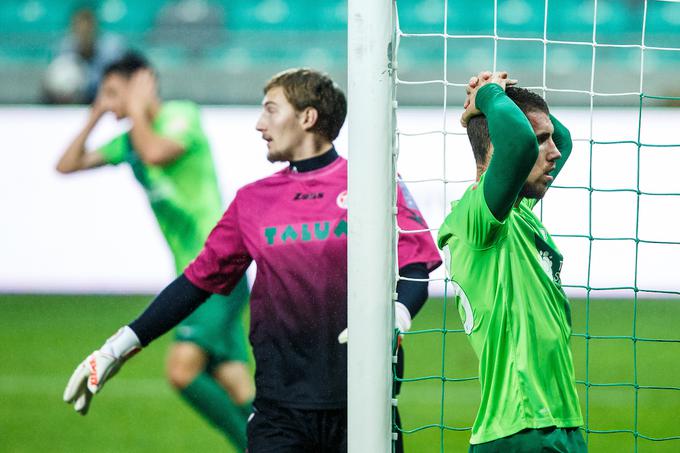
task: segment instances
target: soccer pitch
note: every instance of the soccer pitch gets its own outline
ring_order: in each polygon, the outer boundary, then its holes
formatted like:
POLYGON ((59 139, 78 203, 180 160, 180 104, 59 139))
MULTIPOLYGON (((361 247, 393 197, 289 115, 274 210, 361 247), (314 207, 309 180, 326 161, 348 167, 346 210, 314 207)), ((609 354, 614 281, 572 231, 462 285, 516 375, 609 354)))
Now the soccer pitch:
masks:
MULTIPOLYGON (((232 451, 221 437, 180 400, 166 383, 163 376, 165 350, 172 336, 166 335, 130 361, 94 401, 90 413, 82 418, 60 400, 63 389, 74 367, 121 325, 133 319, 150 300, 151 296, 76 296, 0 295, 0 438, 3 452, 69 452, 232 451)), ((637 402, 637 430, 642 436, 658 437, 680 436, 680 391, 641 388, 647 386, 680 387, 680 343, 638 341, 636 358, 632 339, 589 339, 588 382, 592 384, 634 383, 636 376, 639 387, 637 402)), ((462 428, 470 426, 478 405, 478 384, 475 380, 445 383, 443 398, 441 378, 403 384, 399 403, 405 430, 443 422, 447 426, 462 428)), ((637 338, 677 339, 680 304, 675 300, 639 300, 635 317, 632 299, 616 300, 592 299, 590 303, 588 330, 591 336, 631 336, 635 320, 637 338)), ((477 361, 463 333, 446 334, 444 360, 442 360, 443 337, 440 332, 406 335, 406 377, 441 376, 443 365, 446 378, 464 378, 477 376, 477 361)), ((591 386, 589 392, 589 428, 602 431, 635 430, 635 388, 631 386, 591 386)), ((405 436, 406 452, 420 453, 439 452, 442 439, 445 452, 466 451, 470 431, 443 431, 433 426, 405 436)), ((589 448, 592 452, 634 452, 634 434, 613 432, 608 434, 590 433, 589 448)), ((442 328, 443 299, 431 299, 414 322, 413 330, 442 328)), ((586 340, 582 337, 572 338, 577 380, 586 381, 586 340)), ((639 452, 676 452, 680 450, 680 440, 656 442, 639 438, 639 452)), ((576 299, 573 303, 574 333, 585 333, 586 302, 576 299)), ((459 317, 449 301, 446 315, 448 329, 460 329, 459 317)), ((578 384, 581 402, 585 408, 585 384, 578 384)))

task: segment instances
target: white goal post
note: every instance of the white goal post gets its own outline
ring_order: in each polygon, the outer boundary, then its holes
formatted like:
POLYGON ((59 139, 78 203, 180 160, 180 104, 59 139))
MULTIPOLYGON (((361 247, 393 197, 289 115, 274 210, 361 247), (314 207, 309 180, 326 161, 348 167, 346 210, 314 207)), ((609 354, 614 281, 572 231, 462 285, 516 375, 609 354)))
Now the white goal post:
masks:
POLYGON ((348 449, 350 453, 391 451, 391 406, 392 370, 391 351, 394 324, 393 307, 395 285, 395 194, 393 77, 392 56, 395 32, 393 2, 389 0, 348 0, 348 130, 349 134, 348 213, 348 449))

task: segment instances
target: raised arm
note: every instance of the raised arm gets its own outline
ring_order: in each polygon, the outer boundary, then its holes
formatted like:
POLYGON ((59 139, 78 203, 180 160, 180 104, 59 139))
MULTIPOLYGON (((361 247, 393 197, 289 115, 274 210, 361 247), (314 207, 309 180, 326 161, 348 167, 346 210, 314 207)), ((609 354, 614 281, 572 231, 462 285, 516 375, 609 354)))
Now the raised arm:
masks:
POLYGON ((56 166, 56 170, 61 173, 66 174, 74 172, 98 167, 104 165, 106 162, 103 156, 99 152, 95 151, 88 152, 85 146, 87 139, 98 122, 106 111, 100 100, 96 99, 91 109, 86 124, 80 132, 69 145, 64 152, 56 166))
POLYGON ((484 185, 484 194, 488 207, 496 219, 503 220, 507 217, 538 157, 538 141, 529 120, 514 102, 506 96, 503 88, 499 84, 491 83, 481 87, 476 97, 476 102, 479 109, 486 117, 493 153, 486 172, 486 181, 484 185))
POLYGON ((132 122, 132 127, 129 134, 133 147, 143 162, 149 165, 163 166, 172 163, 185 151, 184 145, 176 141, 158 134, 154 130, 151 122, 150 107, 159 105, 156 94, 156 84, 154 75, 150 70, 144 69, 136 72, 131 78, 127 105, 128 113, 132 122))
POLYGON ((133 125, 129 133, 134 148, 144 163, 148 165, 162 166, 167 165, 175 161, 185 150, 183 146, 174 140, 163 137, 155 133, 152 128, 151 124, 146 115, 140 112, 134 112, 130 114, 133 125))
MULTIPOLYGON (((569 130, 551 114, 550 119, 554 127, 553 140, 561 154, 561 158, 555 162, 556 167, 551 173, 554 179, 559 174, 569 157, 572 150, 573 144, 569 130)), ((554 180, 550 183, 554 182, 554 180)))

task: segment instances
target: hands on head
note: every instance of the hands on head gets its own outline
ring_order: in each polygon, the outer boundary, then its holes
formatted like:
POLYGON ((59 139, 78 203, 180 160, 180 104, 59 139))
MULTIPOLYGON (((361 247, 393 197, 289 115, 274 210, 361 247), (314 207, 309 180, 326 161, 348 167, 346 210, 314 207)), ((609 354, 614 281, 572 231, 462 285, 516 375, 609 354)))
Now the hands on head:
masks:
POLYGON ((100 87, 97 96, 91 107, 91 117, 97 120, 107 112, 119 110, 126 112, 125 116, 133 114, 142 114, 148 112, 152 105, 158 102, 158 96, 156 76, 151 69, 145 68, 136 71, 128 80, 123 90, 118 91, 112 94, 106 91, 103 83, 100 87))
POLYGON ((103 116, 106 112, 110 111, 114 108, 107 99, 102 93, 100 89, 96 97, 91 106, 90 111, 90 116, 97 120, 103 116))
POLYGON ((135 113, 145 113, 153 103, 157 101, 157 96, 156 77, 151 69, 145 68, 135 72, 130 79, 127 96, 127 110, 130 114, 135 113))
POLYGON ((460 119, 461 124, 465 129, 470 118, 482 114, 476 105, 475 101, 477 92, 481 87, 490 83, 495 83, 501 86, 505 90, 507 86, 512 86, 517 84, 517 80, 508 78, 508 73, 504 71, 498 72, 482 71, 476 76, 471 77, 466 87, 466 98, 464 104, 464 110, 460 119))

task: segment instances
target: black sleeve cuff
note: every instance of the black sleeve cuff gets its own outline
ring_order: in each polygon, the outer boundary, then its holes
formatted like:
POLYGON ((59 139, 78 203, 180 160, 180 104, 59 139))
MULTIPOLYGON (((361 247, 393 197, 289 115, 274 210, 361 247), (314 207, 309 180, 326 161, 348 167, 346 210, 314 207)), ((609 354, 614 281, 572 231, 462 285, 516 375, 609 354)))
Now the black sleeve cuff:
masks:
MULTIPOLYGON (((398 301, 406 306, 410 312, 412 319, 418 313, 424 304, 428 297, 428 281, 421 281, 399 280, 397 286, 398 301)), ((429 278, 429 274, 425 263, 412 263, 401 268, 399 271, 400 276, 408 278, 425 280, 429 278)))

